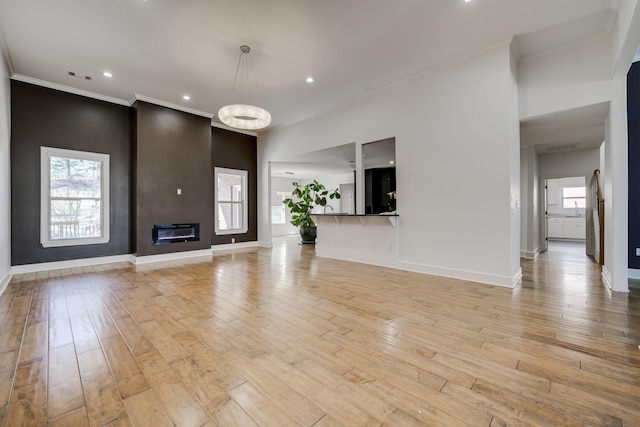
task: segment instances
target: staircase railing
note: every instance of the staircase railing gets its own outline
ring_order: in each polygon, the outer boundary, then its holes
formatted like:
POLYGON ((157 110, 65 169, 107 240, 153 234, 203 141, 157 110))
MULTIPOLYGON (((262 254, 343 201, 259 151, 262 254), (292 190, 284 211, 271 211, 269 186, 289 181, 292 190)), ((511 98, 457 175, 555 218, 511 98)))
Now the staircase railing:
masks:
POLYGON ((604 209, 605 205, 600 178, 600 170, 596 169, 590 183, 592 200, 591 207, 593 220, 594 236, 594 256, 596 260, 600 265, 604 265, 604 209))

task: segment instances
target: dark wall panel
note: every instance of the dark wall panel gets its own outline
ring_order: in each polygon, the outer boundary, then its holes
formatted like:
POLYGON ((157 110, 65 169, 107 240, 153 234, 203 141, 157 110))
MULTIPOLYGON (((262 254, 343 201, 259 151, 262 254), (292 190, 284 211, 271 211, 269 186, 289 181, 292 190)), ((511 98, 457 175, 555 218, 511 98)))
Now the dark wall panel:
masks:
POLYGON ((243 134, 218 128, 211 127, 211 141, 212 145, 211 154, 212 172, 214 167, 221 167, 233 169, 246 170, 248 174, 248 232, 243 234, 234 234, 217 236, 214 232, 215 228, 212 229, 212 241, 213 245, 231 243, 233 237, 237 243, 253 241, 257 241, 257 137, 243 134))
POLYGON ((12 265, 19 265, 94 257, 126 254, 130 253, 130 119, 128 107, 113 104, 17 81, 11 81, 11 123, 12 129, 11 152, 11 233, 12 265), (110 241, 106 244, 52 248, 43 248, 40 242, 40 150, 41 146, 110 154, 110 241))
POLYGON ((133 251, 137 256, 142 256, 210 248, 212 229, 212 206, 213 202, 211 156, 211 123, 209 118, 194 115, 139 101, 134 104, 133 157, 135 161, 133 168, 133 183, 136 200, 134 224, 135 232, 133 251), (152 241, 152 225, 166 223, 200 223, 200 240, 196 242, 187 242, 153 246, 152 241), (182 195, 177 195, 177 189, 181 189, 182 195))
POLYGON ((640 166, 640 123, 640 63, 634 63, 629 71, 627 84, 628 96, 627 102, 628 114, 628 209, 628 262, 629 268, 640 269, 640 257, 637 257, 634 249, 640 247, 640 166))

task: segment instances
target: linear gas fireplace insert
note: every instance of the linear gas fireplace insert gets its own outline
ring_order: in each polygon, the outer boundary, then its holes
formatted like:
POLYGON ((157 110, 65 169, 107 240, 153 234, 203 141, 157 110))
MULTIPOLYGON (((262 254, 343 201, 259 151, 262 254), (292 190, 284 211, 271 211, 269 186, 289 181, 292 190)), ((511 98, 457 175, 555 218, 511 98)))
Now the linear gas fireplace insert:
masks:
POLYGON ((157 245, 183 242, 198 241, 200 240, 199 223, 183 223, 179 224, 154 224, 152 228, 152 237, 153 245, 157 245))

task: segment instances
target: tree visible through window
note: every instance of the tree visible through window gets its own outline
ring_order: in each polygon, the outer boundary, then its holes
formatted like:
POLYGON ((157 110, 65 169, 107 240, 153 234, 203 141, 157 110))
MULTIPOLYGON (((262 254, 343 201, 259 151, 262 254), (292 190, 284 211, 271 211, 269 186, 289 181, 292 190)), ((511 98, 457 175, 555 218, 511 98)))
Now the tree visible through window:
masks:
POLYGON ((109 155, 41 147, 42 189, 41 212, 41 242, 45 247, 105 243, 109 241, 108 212, 108 187, 109 155))
POLYGON ((222 168, 215 168, 215 198, 216 212, 215 231, 217 235, 246 233, 248 231, 247 218, 247 205, 246 201, 247 171, 222 168))

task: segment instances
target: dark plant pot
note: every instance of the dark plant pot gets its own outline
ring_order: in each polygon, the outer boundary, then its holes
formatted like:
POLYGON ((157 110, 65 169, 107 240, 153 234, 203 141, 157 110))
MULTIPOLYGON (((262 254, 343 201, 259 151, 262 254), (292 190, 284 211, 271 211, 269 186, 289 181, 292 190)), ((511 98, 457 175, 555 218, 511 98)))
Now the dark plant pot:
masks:
POLYGON ((299 229, 300 235, 302 240, 301 241, 302 244, 315 244, 317 233, 317 228, 314 226, 301 226, 299 229))

